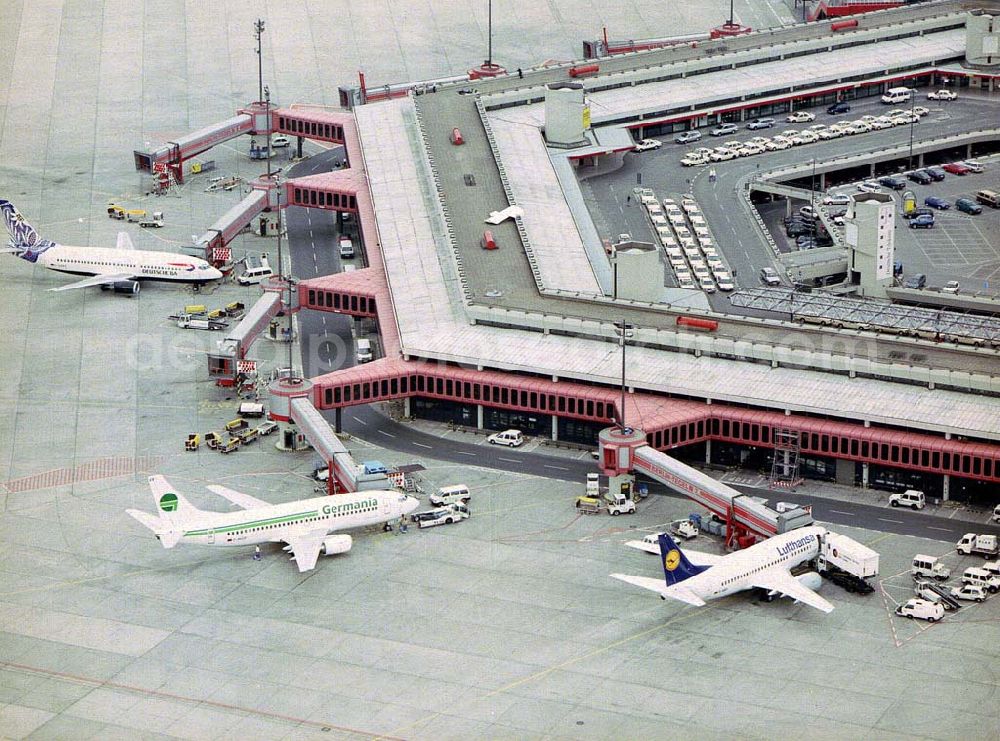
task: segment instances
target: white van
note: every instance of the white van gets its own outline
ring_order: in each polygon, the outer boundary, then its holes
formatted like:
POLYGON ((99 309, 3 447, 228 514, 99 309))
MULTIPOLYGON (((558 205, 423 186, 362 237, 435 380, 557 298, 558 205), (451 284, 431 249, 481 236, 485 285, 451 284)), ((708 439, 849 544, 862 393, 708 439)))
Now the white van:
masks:
POLYGON ((986 569, 975 567, 969 567, 962 574, 962 582, 966 584, 971 584, 982 587, 992 593, 996 593, 1000 588, 1000 577, 996 576, 986 569))
POLYGON ((944 615, 944 609, 941 605, 923 599, 913 598, 904 603, 899 605, 895 610, 896 614, 909 618, 917 618, 935 622, 941 619, 944 615))
POLYGON ((355 249, 352 240, 346 236, 341 236, 339 240, 339 254, 342 259, 353 259, 355 256, 355 249))
POLYGON ((512 429, 490 435, 486 440, 491 444, 506 445, 510 447, 518 447, 524 443, 523 433, 520 430, 512 429))
POLYGON ((373 360, 372 346, 370 340, 366 339, 358 339, 356 343, 357 347, 356 357, 358 363, 365 363, 373 360))
POLYGON ((258 283, 274 274, 266 257, 262 255, 258 260, 252 260, 248 259, 246 271, 237 278, 237 283, 244 286, 258 283))
POLYGON ((949 569, 936 557, 920 554, 918 554, 913 557, 911 568, 911 573, 915 578, 919 576, 928 576, 941 581, 947 580, 951 573, 949 569))
POLYGON ((430 503, 435 506, 443 506, 448 504, 461 503, 465 504, 470 500, 471 494, 468 487, 463 484, 440 487, 436 493, 432 494, 429 498, 430 503))
POLYGON ((924 492, 917 490, 910 489, 902 493, 895 493, 889 496, 889 504, 894 507, 903 506, 908 506, 918 510, 923 509, 926 505, 924 492))
POLYGON ((992 522, 1000 522, 1000 504, 995 506, 991 519, 992 522))
POLYGON ((912 98, 912 92, 909 88, 903 87, 896 87, 888 90, 881 97, 882 104, 896 104, 908 101, 912 98))

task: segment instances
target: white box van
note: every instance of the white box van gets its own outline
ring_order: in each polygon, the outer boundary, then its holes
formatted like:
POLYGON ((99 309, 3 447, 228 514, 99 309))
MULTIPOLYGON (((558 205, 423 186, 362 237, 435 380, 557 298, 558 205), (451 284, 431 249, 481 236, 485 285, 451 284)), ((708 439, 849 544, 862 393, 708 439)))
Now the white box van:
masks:
POLYGON ((991 519, 992 522, 1000 522, 1000 504, 995 506, 991 519))
POLYGON ((339 254, 342 259, 353 259, 355 256, 355 249, 352 240, 346 236, 341 236, 339 240, 339 254))
POLYGON ((373 360, 372 346, 370 340, 366 339, 358 339, 356 343, 357 347, 356 359, 358 363, 365 363, 373 360))
POLYGON ((889 496, 889 504, 894 507, 903 506, 909 506, 917 510, 925 508, 925 494, 921 491, 911 489, 901 493, 895 493, 889 496))
POLYGON ((461 503, 468 503, 471 497, 471 494, 467 485, 460 484, 438 488, 436 493, 431 495, 429 498, 430 503, 435 506, 443 506, 448 504, 461 503))
POLYGON ((524 440, 521 430, 511 429, 491 435, 486 440, 491 444, 506 445, 510 447, 518 447, 523 444, 524 440))
POLYGON ((949 569, 935 557, 921 554, 918 554, 913 557, 911 568, 911 573, 914 577, 923 576, 928 576, 944 582, 951 574, 949 569))
POLYGON ((880 97, 883 104, 896 104, 908 101, 912 98, 912 92, 909 88, 903 87, 896 87, 888 90, 880 97))
POLYGON ((996 593, 1000 588, 1000 577, 996 576, 986 569, 975 567, 969 567, 963 573, 961 578, 963 583, 979 586, 987 590, 991 593, 996 593))
POLYGON ((935 622, 941 619, 944 615, 944 609, 942 605, 918 598, 913 598, 904 603, 899 605, 896 609, 896 614, 909 618, 917 618, 935 622))
POLYGON ((258 260, 248 261, 248 266, 245 272, 237 278, 237 283, 244 286, 258 283, 274 274, 266 257, 262 255, 258 260))

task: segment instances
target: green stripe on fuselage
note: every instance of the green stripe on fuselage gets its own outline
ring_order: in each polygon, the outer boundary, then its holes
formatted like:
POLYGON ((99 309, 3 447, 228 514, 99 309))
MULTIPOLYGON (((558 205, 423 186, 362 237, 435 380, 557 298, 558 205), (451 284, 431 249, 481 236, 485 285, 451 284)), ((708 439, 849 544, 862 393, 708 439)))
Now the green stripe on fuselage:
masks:
POLYGON ((280 517, 269 518, 251 521, 244 523, 204 529, 188 531, 184 532, 184 536, 195 536, 213 534, 218 534, 256 528, 276 524, 288 524, 297 520, 302 520, 322 515, 317 509, 316 511, 306 512, 280 517))

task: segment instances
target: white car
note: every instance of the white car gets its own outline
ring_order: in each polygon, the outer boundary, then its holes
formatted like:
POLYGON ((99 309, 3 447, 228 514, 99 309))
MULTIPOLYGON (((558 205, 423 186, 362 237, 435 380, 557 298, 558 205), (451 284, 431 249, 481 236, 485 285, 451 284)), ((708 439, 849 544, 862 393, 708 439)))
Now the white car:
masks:
POLYGON ((785 150, 793 145, 784 137, 780 136, 776 136, 769 141, 764 147, 769 151, 785 150))
POLYGON ((719 162, 734 159, 736 156, 731 150, 724 148, 719 148, 713 152, 709 159, 713 162, 719 162))
POLYGON ((505 445, 511 447, 520 447, 524 442, 524 438, 522 432, 516 429, 511 429, 492 434, 486 439, 490 444, 499 445, 505 445))
POLYGON ((700 287, 704 292, 709 293, 716 293, 716 286, 714 280, 709 276, 704 276, 699 278, 699 283, 700 287))
POLYGON ((986 591, 981 586, 969 584, 964 584, 959 587, 955 587, 951 589, 951 595, 958 599, 973 601, 982 603, 987 597, 986 591))
POLYGON ((972 173, 979 173, 983 172, 985 168, 983 164, 975 160, 967 160, 960 163, 969 169, 972 173))
POLYGON ((811 113, 803 111, 797 111, 786 117, 785 122, 797 122, 795 123, 815 121, 815 115, 811 113))
POLYGON ((276 135, 272 135, 271 140, 271 144, 272 148, 281 148, 290 146, 290 141, 288 137, 283 135, 278 134, 276 135))
POLYGON ((822 201, 822 205, 829 206, 848 206, 851 202, 851 198, 847 194, 840 193, 836 194, 830 194, 824 197, 822 201))
POLYGON ((865 181, 857 184, 856 186, 859 191, 869 193, 876 193, 881 192, 881 188, 877 182, 873 181, 865 181))
POLYGON ((799 131, 798 137, 806 143, 812 143, 816 142, 819 138, 818 132, 808 130, 799 131))
POLYGON ((697 287, 693 280, 691 280, 690 276, 683 278, 679 276, 678 281, 679 287, 685 289, 694 289, 697 287))
POLYGON ((912 619, 915 618, 927 620, 930 622, 935 622, 941 619, 944 615, 944 608, 940 605, 923 599, 915 598, 911 598, 905 603, 899 605, 895 610, 896 614, 912 619))
POLYGON ((926 115, 930 112, 928 108, 921 106, 916 106, 911 109, 913 115, 918 117, 922 117, 926 115))
POLYGON ((736 288, 728 273, 720 272, 715 274, 719 289, 726 292, 732 291, 736 288))
POLYGON ((658 149, 662 146, 662 142, 655 139, 642 139, 633 148, 633 152, 640 152, 658 149))
POLYGON ((685 167, 693 167, 708 165, 709 159, 703 156, 690 154, 680 159, 680 164, 685 167))
POLYGON ((960 282, 952 280, 947 282, 941 289, 941 292, 947 294, 958 294, 960 287, 960 282))
POLYGON ((958 98, 956 93, 950 90, 942 89, 927 94, 927 100, 946 101, 952 101, 958 98))

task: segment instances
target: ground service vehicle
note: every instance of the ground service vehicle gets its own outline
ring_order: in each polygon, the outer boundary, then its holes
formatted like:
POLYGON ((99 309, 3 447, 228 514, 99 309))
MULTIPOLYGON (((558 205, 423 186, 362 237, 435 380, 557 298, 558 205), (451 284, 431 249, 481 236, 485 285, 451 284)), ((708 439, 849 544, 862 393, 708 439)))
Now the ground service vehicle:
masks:
POLYGON ((264 417, 265 410, 264 405, 256 402, 242 402, 238 408, 238 413, 241 417, 256 418, 264 417))
POLYGON ((939 604, 947 611, 958 609, 960 605, 955 598, 955 588, 949 591, 944 585, 938 585, 928 581, 917 581, 914 585, 915 595, 922 599, 939 604))
POLYGON ((161 228, 164 224, 164 219, 162 211, 156 211, 149 217, 144 218, 139 221, 139 226, 145 228, 161 228))
POLYGON ((463 484, 440 487, 434 494, 429 497, 430 504, 437 507, 456 503, 467 504, 471 498, 471 494, 467 486, 463 484))
POLYGON ((603 496, 604 502, 609 514, 613 516, 617 516, 621 514, 631 514, 636 512, 635 501, 627 497, 622 493, 618 492, 606 491, 603 496))
POLYGON ((907 602, 900 605, 895 610, 896 614, 911 619, 915 618, 935 622, 941 619, 944 615, 944 609, 941 605, 923 599, 915 598, 911 598, 907 602))
POLYGON ((211 449, 216 449, 222 441, 222 435, 218 432, 211 431, 205 434, 205 444, 211 449))
POLYGON ((185 451, 197 451, 200 445, 200 435, 196 433, 190 433, 187 437, 185 444, 185 451))
POLYGON ((911 573, 914 578, 921 576, 927 576, 935 579, 939 581, 944 581, 948 579, 951 574, 950 569, 940 562, 938 558, 921 554, 918 554, 913 557, 911 567, 911 573))
POLYGON ((249 254, 246 259, 246 269, 244 273, 237 278, 237 283, 244 286, 259 283, 273 274, 266 255, 262 255, 258 258, 249 254))
POLYGON ((821 575, 849 591, 867 594, 875 591, 869 582, 879 574, 879 553, 848 537, 829 530, 821 539, 819 550, 816 561, 816 569, 821 575))
POLYGON ((471 514, 467 506, 463 504, 451 504, 441 508, 425 512, 410 515, 411 520, 416 521, 421 529, 447 524, 451 524, 469 518, 471 514))
POLYGON ((278 427, 277 423, 269 420, 262 423, 256 428, 257 432, 260 437, 267 436, 273 433, 278 427))
POLYGON ((998 545, 998 538, 994 535, 967 533, 963 537, 957 544, 956 549, 960 554, 967 555, 976 554, 989 558, 1000 554, 1000 545, 998 545))
MULTIPOLYGON (((670 523, 669 528, 672 535, 688 540, 695 537, 700 533, 696 524, 689 518, 674 521, 670 523)), ((658 534, 656 534, 653 542, 658 542, 658 534)), ((646 536, 644 540, 648 539, 652 536, 646 536)))
POLYGON ((177 326, 181 328, 205 330, 215 331, 224 329, 228 326, 228 322, 196 317, 186 314, 182 314, 177 320, 177 326))
POLYGON ((971 584, 981 587, 991 593, 995 593, 1000 590, 1000 578, 983 568, 969 567, 963 573, 961 579, 964 584, 971 584))

